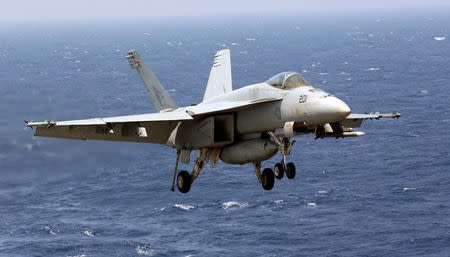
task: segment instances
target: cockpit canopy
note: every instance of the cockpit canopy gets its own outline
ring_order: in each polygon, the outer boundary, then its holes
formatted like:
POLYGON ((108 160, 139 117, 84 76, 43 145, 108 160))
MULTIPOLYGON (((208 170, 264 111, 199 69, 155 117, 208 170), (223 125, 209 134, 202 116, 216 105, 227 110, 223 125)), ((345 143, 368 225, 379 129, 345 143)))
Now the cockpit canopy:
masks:
POLYGON ((267 79, 266 83, 272 86, 284 89, 288 89, 293 88, 304 86, 310 86, 310 85, 302 76, 297 73, 293 72, 283 72, 271 77, 268 81, 267 79))

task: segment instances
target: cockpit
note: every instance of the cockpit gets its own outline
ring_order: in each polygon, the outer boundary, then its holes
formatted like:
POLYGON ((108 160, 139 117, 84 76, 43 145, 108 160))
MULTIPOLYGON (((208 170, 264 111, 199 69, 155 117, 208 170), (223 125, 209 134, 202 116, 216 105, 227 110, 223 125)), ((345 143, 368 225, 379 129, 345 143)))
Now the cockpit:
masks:
POLYGON ((310 86, 310 85, 300 74, 293 72, 282 72, 272 77, 268 80, 265 82, 268 84, 275 87, 283 89, 287 89, 299 87, 304 86, 310 86))

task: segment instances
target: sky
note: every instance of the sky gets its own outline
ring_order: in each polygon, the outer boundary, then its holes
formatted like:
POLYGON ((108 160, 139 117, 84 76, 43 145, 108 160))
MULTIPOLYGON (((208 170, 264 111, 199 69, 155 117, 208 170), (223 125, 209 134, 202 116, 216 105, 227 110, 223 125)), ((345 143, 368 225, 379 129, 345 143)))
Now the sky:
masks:
POLYGON ((63 20, 105 20, 127 18, 178 17, 182 16, 195 17, 242 15, 261 15, 268 14, 272 15, 297 14, 316 12, 328 13, 332 12, 355 11, 375 9, 399 9, 403 10, 416 9, 450 9, 450 0, 321 0, 261 0, 257 1, 231 0, 216 1, 212 0, 162 0, 156 1, 150 0, 37 0, 2 0, 0 11, 0 22, 17 22, 63 20))

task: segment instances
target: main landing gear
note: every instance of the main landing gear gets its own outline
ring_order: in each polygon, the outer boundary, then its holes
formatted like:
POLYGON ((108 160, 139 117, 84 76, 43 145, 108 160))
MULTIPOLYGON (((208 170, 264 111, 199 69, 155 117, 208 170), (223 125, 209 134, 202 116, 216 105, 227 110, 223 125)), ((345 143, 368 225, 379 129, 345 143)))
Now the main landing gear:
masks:
POLYGON ((281 162, 276 164, 274 170, 270 168, 265 168, 261 173, 261 162, 253 162, 253 164, 255 168, 255 172, 259 182, 260 182, 264 190, 270 190, 274 187, 275 179, 276 178, 280 180, 283 176, 285 172, 288 179, 292 179, 294 178, 296 173, 295 166, 292 162, 289 162, 285 167, 281 162))
POLYGON ((181 170, 176 176, 181 151, 177 149, 177 159, 173 176, 171 191, 174 191, 175 183, 175 178, 177 183, 176 183, 178 188, 180 192, 185 193, 189 192, 192 184, 199 175, 202 170, 207 162, 209 161, 212 154, 218 155, 218 152, 211 151, 210 149, 200 149, 193 169, 191 173, 184 170, 181 170))

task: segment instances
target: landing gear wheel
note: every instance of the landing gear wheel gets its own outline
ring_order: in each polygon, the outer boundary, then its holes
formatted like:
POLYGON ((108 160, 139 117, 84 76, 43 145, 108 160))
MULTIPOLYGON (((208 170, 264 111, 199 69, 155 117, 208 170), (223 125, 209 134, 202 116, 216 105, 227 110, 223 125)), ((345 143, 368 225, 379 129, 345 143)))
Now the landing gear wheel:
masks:
POLYGON ((275 180, 274 178, 274 174, 272 170, 273 169, 267 168, 265 169, 264 169, 261 175, 261 179, 262 179, 261 183, 263 188, 266 190, 270 190, 273 188, 275 180))
POLYGON ((290 162, 286 165, 286 175, 288 179, 293 179, 295 177, 296 173, 296 168, 294 163, 290 162))
POLYGON ((284 175, 284 167, 282 163, 277 163, 274 167, 274 174, 277 179, 282 179, 284 175))
POLYGON ((181 170, 178 175, 177 178, 177 186, 180 192, 185 193, 189 192, 191 187, 191 176, 187 171, 183 170, 181 170))

